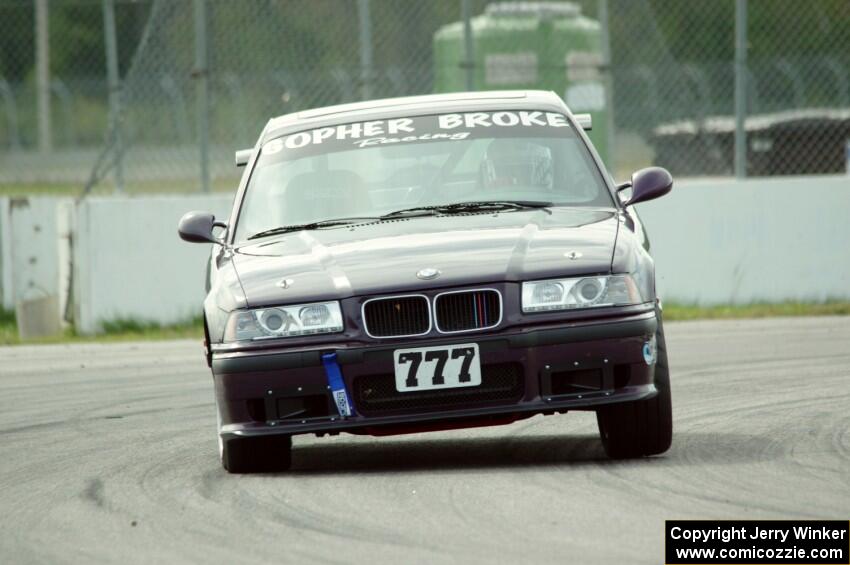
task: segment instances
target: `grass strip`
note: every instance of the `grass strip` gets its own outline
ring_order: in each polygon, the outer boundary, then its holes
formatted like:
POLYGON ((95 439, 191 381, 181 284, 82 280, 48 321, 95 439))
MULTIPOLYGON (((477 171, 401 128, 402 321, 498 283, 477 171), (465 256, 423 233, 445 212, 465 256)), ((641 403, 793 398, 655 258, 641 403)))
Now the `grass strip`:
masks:
MULTIPOLYGON (((665 302, 663 308, 665 321, 675 321, 709 319, 738 319, 794 316, 850 315, 850 302, 836 300, 819 303, 797 302, 767 303, 754 303, 746 305, 728 305, 704 306, 665 302)), ((107 322, 102 325, 103 333, 94 336, 77 334, 75 330, 69 328, 61 335, 27 341, 26 343, 104 342, 150 340, 189 339, 201 340, 203 335, 202 319, 199 317, 179 324, 169 325, 131 319, 124 319, 107 322)), ((18 335, 14 312, 0 310, 0 345, 10 345, 22 343, 18 335)))

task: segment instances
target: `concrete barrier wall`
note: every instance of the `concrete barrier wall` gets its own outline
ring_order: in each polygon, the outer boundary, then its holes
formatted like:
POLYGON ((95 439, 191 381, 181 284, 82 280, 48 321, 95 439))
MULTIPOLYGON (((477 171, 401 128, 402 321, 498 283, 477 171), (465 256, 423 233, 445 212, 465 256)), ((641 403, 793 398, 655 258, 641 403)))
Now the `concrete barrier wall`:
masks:
POLYGON ((14 306, 13 271, 12 265, 11 242, 11 214, 8 197, 0 197, 0 308, 7 310, 12 310, 14 306))
POLYGON ((73 222, 73 201, 69 198, 41 197, 0 198, 0 291, 3 309, 13 310, 20 303, 39 301, 50 301, 55 312, 51 317, 57 326, 61 321, 68 294, 70 263, 70 227, 73 222))
POLYGON ((76 326, 82 334, 100 331, 102 322, 118 319, 129 319, 153 321, 165 324, 181 322, 200 315, 204 296, 205 263, 210 253, 210 245, 194 245, 183 242, 177 236, 177 223, 184 213, 193 210, 211 211, 221 218, 226 217, 232 204, 232 196, 207 196, 124 198, 89 198, 78 204, 74 244, 74 266, 73 283, 76 326))
POLYGON ((768 302, 799 300, 850 299, 850 176, 830 177, 791 177, 779 179, 729 180, 688 180, 675 183, 673 192, 658 200, 638 205, 638 211, 648 231, 658 276, 658 290, 663 299, 702 304, 768 302))
MULTIPOLYGON (((667 301, 706 304, 796 300, 850 299, 850 176, 747 180, 742 182, 727 179, 677 182, 671 195, 637 206, 650 236, 657 269, 659 294, 667 301)), ((77 329, 85 334, 98 331, 103 321, 128 318, 166 323, 179 322, 199 314, 204 294, 204 266, 210 246, 185 244, 176 237, 176 222, 188 210, 209 210, 224 218, 231 207, 232 196, 210 196, 115 198, 89 198, 77 204, 73 214, 56 213, 57 207, 40 202, 19 213, 32 215, 36 208, 44 208, 46 216, 73 221, 73 306, 77 329)), ((32 257, 50 280, 64 280, 61 266, 48 267, 48 256, 59 258, 63 249, 44 243, 51 238, 61 238, 61 225, 41 236, 43 251, 28 249, 39 238, 11 236, 19 257, 32 257)), ((16 216, 18 208, 0 199, 0 261, 4 303, 20 275, 10 276, 7 216, 16 216)))
POLYGON ((11 246, 15 308, 18 315, 18 325, 22 337, 32 337, 59 333, 63 326, 70 286, 70 230, 73 223, 73 202, 72 198, 29 197, 11 199, 11 246))

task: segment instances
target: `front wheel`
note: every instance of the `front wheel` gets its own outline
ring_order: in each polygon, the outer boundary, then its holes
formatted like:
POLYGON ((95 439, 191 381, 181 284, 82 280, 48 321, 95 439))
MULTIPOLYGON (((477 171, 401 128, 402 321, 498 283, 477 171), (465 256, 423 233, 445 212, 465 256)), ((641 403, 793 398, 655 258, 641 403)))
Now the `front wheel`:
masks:
POLYGON ((239 437, 221 440, 221 461, 224 468, 230 473, 279 472, 288 470, 291 465, 291 437, 286 435, 280 436, 276 435, 265 437, 239 437))
POLYGON ((660 311, 658 311, 658 324, 656 336, 657 355, 654 380, 658 393, 653 398, 608 406, 597 410, 597 421, 604 448, 608 456, 615 459, 634 458, 662 453, 668 450, 672 441, 672 409, 668 361, 660 311))

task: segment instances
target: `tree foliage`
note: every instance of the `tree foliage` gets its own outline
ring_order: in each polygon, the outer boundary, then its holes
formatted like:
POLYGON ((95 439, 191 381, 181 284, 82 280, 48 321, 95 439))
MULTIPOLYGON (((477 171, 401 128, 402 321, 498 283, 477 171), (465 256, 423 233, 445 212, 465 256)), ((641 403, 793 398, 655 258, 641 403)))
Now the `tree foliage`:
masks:
MULTIPOLYGON (((355 0, 211 0, 210 43, 214 60, 231 69, 234 61, 249 71, 254 61, 273 53, 282 69, 299 68, 307 58, 315 72, 357 64, 357 6, 355 0)), ((670 61, 698 63, 731 62, 734 50, 735 0, 609 0, 610 24, 615 65, 670 61)), ((850 0, 749 0, 749 49, 751 57, 811 57, 850 54, 850 0)), ((371 0, 374 51, 376 65, 403 64, 428 48, 434 31, 443 24, 460 19, 460 0, 430 0, 418 5, 415 17, 411 17, 411 0, 371 0)), ((102 0, 50 0, 50 20, 51 72, 60 77, 102 75, 105 67, 102 0)), ((0 0, 0 76, 13 83, 31 76, 35 60, 34 37, 34 0, 0 0)), ((150 12, 152 0, 115 0, 120 67, 126 70, 150 12)), ((586 15, 596 17, 597 0, 578 0, 586 15)), ((474 0, 474 13, 482 13, 489 0, 474 0)), ((174 33, 191 34, 182 24, 174 33)), ((191 0, 163 0, 191 5, 191 0)), ((188 55, 174 52, 175 57, 188 55)))

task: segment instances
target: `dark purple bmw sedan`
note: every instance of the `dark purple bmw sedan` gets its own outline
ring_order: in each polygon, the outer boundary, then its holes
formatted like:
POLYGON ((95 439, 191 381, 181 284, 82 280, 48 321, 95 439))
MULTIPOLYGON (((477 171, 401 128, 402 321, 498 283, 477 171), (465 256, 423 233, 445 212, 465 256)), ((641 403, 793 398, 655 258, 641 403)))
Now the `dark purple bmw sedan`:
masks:
POLYGON ((451 94, 373 101, 290 114, 269 121, 254 148, 236 153, 237 164, 245 168, 229 219, 198 212, 185 214, 178 229, 185 241, 213 243, 204 311, 207 359, 214 377, 222 465, 230 472, 275 471, 290 468, 292 435, 351 433, 383 435, 510 423, 533 415, 595 410, 604 449, 611 458, 639 457, 666 452, 672 437, 671 400, 665 344, 648 240, 632 205, 663 195, 673 187, 670 175, 660 167, 637 171, 630 182, 615 187, 583 129, 590 128, 589 116, 575 115, 550 91, 451 94))

